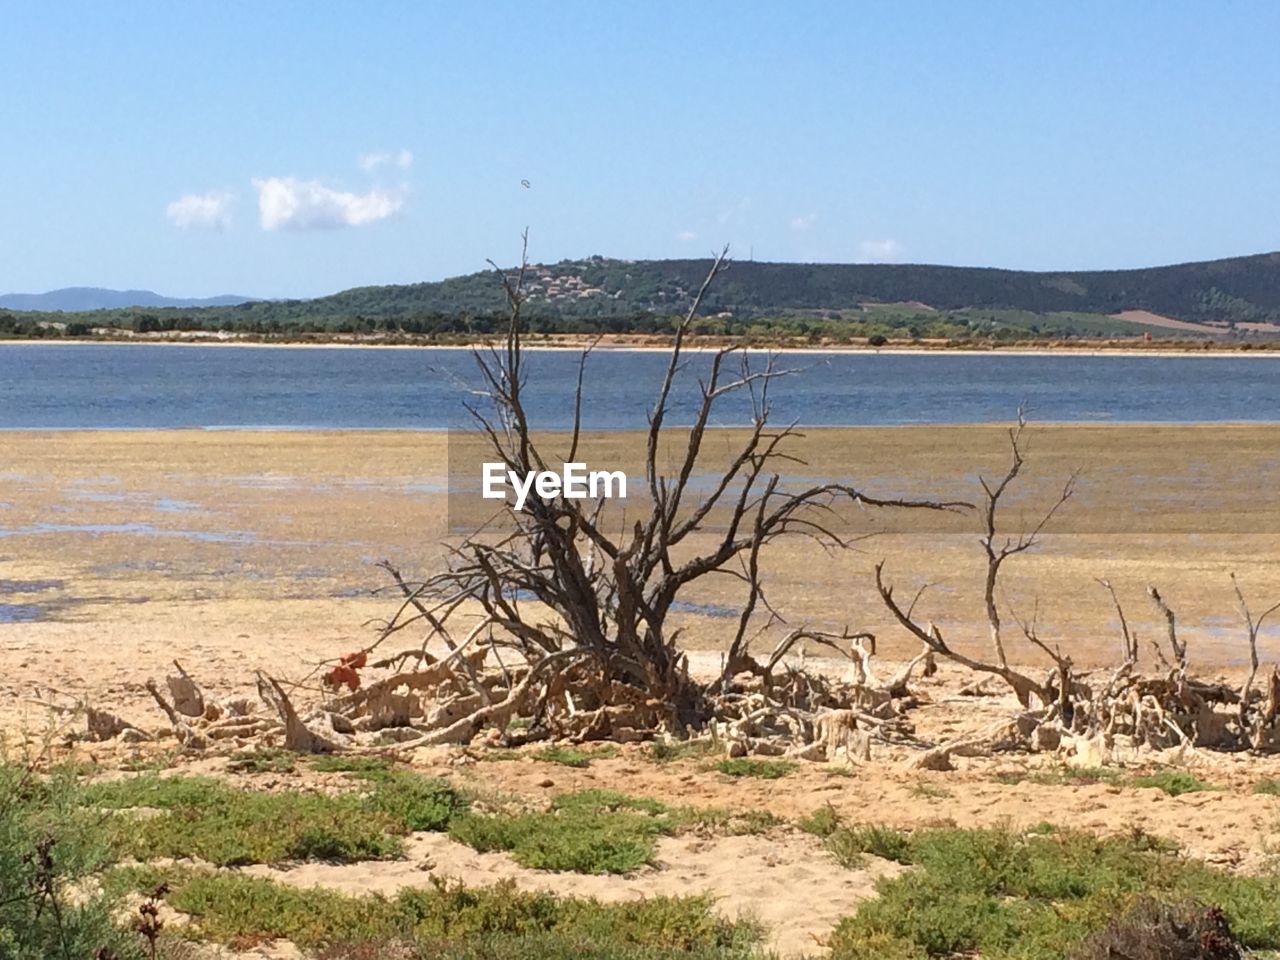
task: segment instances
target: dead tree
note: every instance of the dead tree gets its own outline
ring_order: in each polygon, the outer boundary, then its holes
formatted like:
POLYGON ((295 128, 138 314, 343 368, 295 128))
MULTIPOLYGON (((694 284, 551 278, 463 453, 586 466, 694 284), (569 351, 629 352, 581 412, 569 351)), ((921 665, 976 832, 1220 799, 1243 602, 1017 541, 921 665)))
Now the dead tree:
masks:
POLYGON ((1238 717, 1238 721, 1242 734, 1251 748, 1258 749, 1275 736, 1276 719, 1280 708, 1280 674, 1274 665, 1267 683, 1267 689, 1261 698, 1262 702, 1257 710, 1253 709, 1253 687, 1259 667, 1258 644, 1258 635, 1266 619, 1280 608, 1280 603, 1273 604, 1255 618, 1252 613, 1234 573, 1231 573, 1231 582, 1237 600, 1238 610, 1246 628, 1250 659, 1250 668, 1241 690, 1238 717))
MULTIPOLYGON (((397 578, 405 598, 381 634, 384 639, 411 626, 423 628, 420 648, 398 656, 418 663, 432 642, 454 652, 473 644, 505 658, 504 681, 496 687, 474 675, 459 675, 453 696, 474 706, 477 717, 519 690, 533 702, 534 722, 544 724, 552 711, 573 715, 576 735, 633 729, 649 732, 704 727, 737 674, 769 678, 784 654, 802 638, 821 643, 852 642, 852 634, 834 638, 803 629, 791 632, 766 665, 755 662, 748 649, 761 628, 778 620, 764 592, 759 562, 766 547, 783 537, 805 537, 828 549, 845 545, 834 511, 840 503, 896 509, 959 510, 968 504, 870 497, 845 482, 826 482, 790 490, 777 468, 796 461, 786 447, 798 435, 794 425, 772 426, 770 384, 788 373, 771 358, 760 362, 739 346, 721 349, 710 355, 690 427, 668 426, 673 391, 686 372, 686 340, 709 287, 729 265, 724 248, 676 327, 666 370, 648 419, 644 465, 645 505, 618 529, 610 529, 601 502, 529 495, 520 511, 506 504, 504 532, 480 531, 453 547, 448 569, 413 585, 397 578), (743 583, 744 602, 718 684, 693 681, 669 615, 690 586, 712 576, 732 576, 743 583), (705 448, 718 405, 732 393, 749 397, 752 422, 725 466, 709 468, 705 448), (674 470, 663 471, 663 450, 669 438, 677 438, 674 470), (692 481, 711 472, 709 492, 696 497, 692 481), (521 685, 534 673, 540 680, 532 689, 521 685)), ((577 459, 582 433, 583 384, 589 349, 581 354, 567 454, 554 457, 548 443, 534 436, 526 404, 522 309, 526 260, 512 273, 493 265, 506 294, 509 316, 502 345, 474 351, 482 388, 468 407, 489 458, 520 477, 577 459)))
MULTIPOLYGON (((1047 705, 1054 700, 1047 685, 1010 666, 1002 637, 1002 622, 997 595, 1000 575, 1006 560, 1034 548, 1047 524, 1074 493, 1076 473, 1069 477, 1056 500, 1030 531, 1015 537, 1001 536, 998 531, 1001 501, 1021 472, 1025 463, 1023 435, 1026 427, 1025 416, 1020 409, 1016 425, 1008 431, 1011 454, 1010 464, 998 483, 980 477, 983 498, 980 508, 984 529, 979 541, 986 559, 983 596, 992 652, 991 660, 972 657, 955 649, 945 640, 936 624, 917 620, 915 608, 928 585, 918 591, 910 604, 904 608, 894 596, 894 587, 885 581, 883 560, 875 566, 876 588, 883 604, 897 622, 936 654, 975 671, 999 676, 1010 686, 1022 706, 1047 705)), ((1024 629, 1026 639, 1049 654, 1062 673, 1066 673, 1061 656, 1049 649, 1031 630, 1024 629)))

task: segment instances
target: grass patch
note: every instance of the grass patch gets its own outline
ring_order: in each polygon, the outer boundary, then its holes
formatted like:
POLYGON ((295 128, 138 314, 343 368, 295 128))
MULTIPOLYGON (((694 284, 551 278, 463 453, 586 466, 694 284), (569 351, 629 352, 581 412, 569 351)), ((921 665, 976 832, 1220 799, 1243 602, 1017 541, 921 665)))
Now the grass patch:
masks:
POLYGON ((629 903, 605 905, 593 900, 559 898, 546 893, 521 892, 510 881, 487 888, 472 888, 435 879, 430 887, 407 889, 394 898, 375 896, 353 897, 317 888, 298 888, 264 879, 203 871, 159 871, 145 868, 117 872, 111 879, 115 886, 143 889, 165 879, 170 885, 169 905, 194 917, 190 935, 242 949, 283 937, 306 951, 324 947, 347 956, 352 949, 387 950, 387 954, 439 958, 555 958, 574 957, 640 960, 681 957, 715 960, 741 960, 753 955, 761 932, 751 923, 726 921, 715 914, 711 897, 655 897, 629 903))
POLYGON ((645 798, 636 798, 605 790, 591 790, 556 796, 549 811, 494 815, 462 814, 451 821, 448 832, 455 839, 481 852, 499 850, 509 852, 518 863, 529 868, 596 874, 624 874, 652 862, 657 836, 673 832, 676 825, 664 804, 645 798))
POLYGON ((1207 791, 1217 789, 1213 785, 1203 781, 1188 771, 1176 770, 1164 770, 1151 774, 1132 778, 1129 782, 1134 787, 1159 789, 1168 795, 1174 797, 1189 793, 1207 791))
POLYGON ((718 772, 736 778, 748 777, 762 779, 779 779, 795 771, 799 767, 796 762, 781 760, 768 760, 753 758, 726 758, 715 763, 712 768, 718 772))
POLYGON ((1004 830, 921 830, 903 839, 905 858, 915 869, 877 884, 877 896, 840 924, 832 939, 832 960, 859 960, 980 955, 986 960, 1056 960, 1069 955, 1089 935, 1126 911, 1137 896, 1147 895, 1169 904, 1193 902, 1220 907, 1245 945, 1255 950, 1280 947, 1280 878, 1232 876, 1153 848, 1148 838, 1101 839, 1071 831, 1020 835, 1004 830))
POLYGON ((1280 779, 1268 778, 1259 781, 1254 784, 1253 791, 1255 794, 1271 796, 1280 796, 1280 779))
POLYGON ((224 866, 304 860, 354 861, 388 859, 402 854, 402 835, 415 830, 443 830, 465 804, 445 782, 397 772, 372 781, 370 791, 328 795, 290 791, 271 793, 237 790, 217 780, 199 777, 141 777, 90 786, 83 793, 83 803, 94 808, 121 811, 104 822, 105 837, 117 855, 143 860, 159 857, 193 857, 224 866), (137 808, 152 808, 154 816, 138 816, 125 812, 137 808))
POLYGON ((594 759, 606 759, 616 756, 618 752, 617 747, 613 745, 607 745, 590 751, 577 748, 559 746, 551 746, 543 749, 532 755, 536 760, 563 765, 576 768, 587 768, 594 759))
POLYGON ((345 773, 368 779, 374 779, 390 773, 393 769, 393 763, 384 757, 376 756, 352 756, 336 754, 315 756, 310 761, 311 768, 318 772, 330 772, 345 773))
POLYGON ((1164 770, 1141 776, 1129 776, 1123 771, 1104 767, 1080 768, 1064 766, 1054 768, 1029 771, 1008 771, 997 773, 994 778, 999 783, 1010 785, 1027 782, 1051 786, 1082 786, 1102 784, 1118 787, 1153 788, 1160 789, 1171 796, 1177 796, 1186 793, 1217 789, 1213 785, 1202 781, 1190 772, 1182 770, 1164 770))

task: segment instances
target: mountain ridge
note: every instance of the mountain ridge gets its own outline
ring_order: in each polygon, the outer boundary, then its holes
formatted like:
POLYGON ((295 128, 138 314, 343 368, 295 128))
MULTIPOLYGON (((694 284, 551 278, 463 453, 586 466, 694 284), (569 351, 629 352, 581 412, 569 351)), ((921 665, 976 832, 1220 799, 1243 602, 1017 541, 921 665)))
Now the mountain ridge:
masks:
POLYGON ((190 298, 168 297, 149 290, 117 290, 108 288, 75 286, 61 288, 36 294, 20 293, 0 294, 0 309, 36 312, 90 312, 96 310, 140 308, 193 308, 233 306, 256 299, 237 295, 222 295, 205 298, 190 298))
MULTIPOLYGON (((1022 271, 996 267, 963 267, 923 264, 815 264, 736 261, 706 295, 703 313, 727 312, 746 317, 793 312, 860 309, 867 304, 919 304, 943 311, 970 308, 1023 310, 1034 313, 1075 312, 1108 315, 1139 309, 1197 323, 1280 320, 1280 251, 1247 256, 1114 271, 1022 271)), ((628 260, 593 257, 529 266, 526 277, 530 314, 569 317, 607 317, 639 312, 683 312, 709 268, 710 259, 628 260)), ((309 300, 263 302, 236 309, 268 317, 401 317, 421 313, 491 312, 503 309, 503 292, 490 270, 432 282, 360 287, 309 300)))

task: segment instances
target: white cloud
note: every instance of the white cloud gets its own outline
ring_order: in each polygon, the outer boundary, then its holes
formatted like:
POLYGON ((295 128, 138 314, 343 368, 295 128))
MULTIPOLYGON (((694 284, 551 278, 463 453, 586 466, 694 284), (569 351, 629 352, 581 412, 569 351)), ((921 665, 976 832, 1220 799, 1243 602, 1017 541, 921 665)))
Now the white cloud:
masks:
POLYGON ((362 170, 371 173, 384 166, 389 166, 404 170, 410 169, 414 158, 412 153, 405 148, 395 152, 372 152, 358 156, 358 163, 362 170))
POLYGON ((231 207, 233 198, 230 193, 214 191, 202 194, 186 194, 168 204, 166 210, 167 217, 176 226, 183 229, 210 229, 219 230, 227 228, 231 221, 231 207))
POLYGON ((374 189, 364 193, 345 192, 328 187, 317 180, 302 181, 291 177, 255 178, 252 182, 257 191, 261 226, 266 230, 287 229, 306 230, 370 224, 390 217, 403 207, 405 195, 403 190, 374 189))
POLYGON ((863 262, 891 262, 897 260, 903 251, 900 243, 892 239, 882 239, 880 240, 867 240, 860 242, 858 246, 859 260, 863 262))
POLYGON ((790 222, 791 229, 798 231, 803 231, 808 229, 814 225, 817 219, 817 213, 810 213, 806 215, 793 217, 790 222))
POLYGON ((697 239, 698 235, 695 231, 689 230, 682 230, 677 233, 676 238, 682 242, 690 242, 697 239))

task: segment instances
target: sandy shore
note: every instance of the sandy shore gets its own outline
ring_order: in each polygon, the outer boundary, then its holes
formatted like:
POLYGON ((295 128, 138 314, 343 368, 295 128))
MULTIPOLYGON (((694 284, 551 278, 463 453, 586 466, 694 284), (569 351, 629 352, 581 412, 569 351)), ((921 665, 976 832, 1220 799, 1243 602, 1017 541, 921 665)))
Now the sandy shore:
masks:
MULTIPOLYGON (((748 352, 823 355, 842 354, 940 356, 1135 357, 1185 357, 1280 359, 1280 349, 1207 349, 1182 345, 1141 347, 1095 345, 1076 347, 995 347, 984 345, 946 347, 938 345, 876 347, 844 344, 833 344, 819 347, 779 343, 766 346, 745 346, 748 352)), ((498 341, 480 341, 468 344, 392 343, 370 340, 354 342, 310 341, 271 342, 211 337, 182 339, 141 337, 135 338, 105 339, 60 338, 45 340, 0 340, 0 346, 38 346, 100 344, 124 346, 159 345, 182 347, 204 346, 270 349, 373 349, 470 351, 490 346, 498 341)), ((593 350, 656 353, 670 353, 670 344, 649 344, 607 339, 594 344, 593 350)), ((581 352, 589 341, 562 342, 527 339, 524 344, 525 350, 581 352)), ((687 353, 715 353, 727 344, 701 345, 694 343, 683 347, 687 353)))

